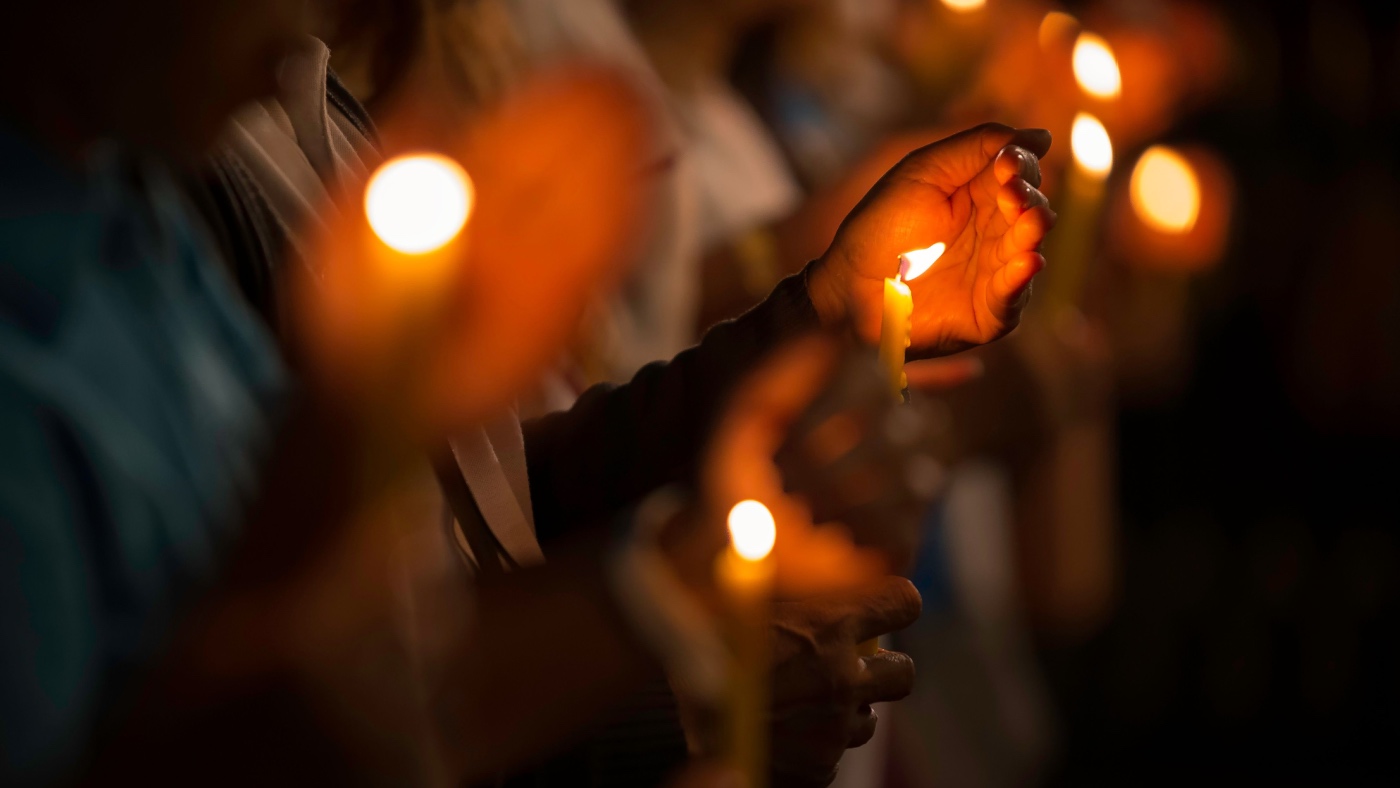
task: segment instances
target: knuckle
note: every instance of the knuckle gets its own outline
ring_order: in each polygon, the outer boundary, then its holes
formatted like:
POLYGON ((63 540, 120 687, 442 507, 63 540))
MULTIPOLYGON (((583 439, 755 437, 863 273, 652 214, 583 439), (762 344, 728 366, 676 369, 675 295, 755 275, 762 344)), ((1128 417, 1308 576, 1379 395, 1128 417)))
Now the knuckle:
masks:
POLYGON ((896 609, 904 612, 909 615, 910 624, 922 613, 922 597, 915 585, 908 578, 898 577, 892 579, 891 593, 896 605, 896 609))

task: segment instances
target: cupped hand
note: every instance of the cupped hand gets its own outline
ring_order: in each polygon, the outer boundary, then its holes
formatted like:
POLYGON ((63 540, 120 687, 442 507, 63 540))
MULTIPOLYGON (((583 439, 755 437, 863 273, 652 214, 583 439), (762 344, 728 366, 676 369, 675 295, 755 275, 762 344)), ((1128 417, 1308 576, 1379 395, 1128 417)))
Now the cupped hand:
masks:
POLYGON ((808 269, 809 294, 823 322, 834 326, 850 320, 861 339, 873 343, 879 339, 883 280, 897 274, 899 254, 945 242, 947 249, 931 269, 909 283, 914 301, 910 358, 941 356, 995 340, 1015 328, 1029 296, 1031 280, 1046 264, 1038 249, 1056 220, 1040 187, 1039 158, 1049 152, 1050 133, 1039 129, 1016 129, 999 124, 984 124, 914 151, 888 172, 845 219, 828 251, 808 269))

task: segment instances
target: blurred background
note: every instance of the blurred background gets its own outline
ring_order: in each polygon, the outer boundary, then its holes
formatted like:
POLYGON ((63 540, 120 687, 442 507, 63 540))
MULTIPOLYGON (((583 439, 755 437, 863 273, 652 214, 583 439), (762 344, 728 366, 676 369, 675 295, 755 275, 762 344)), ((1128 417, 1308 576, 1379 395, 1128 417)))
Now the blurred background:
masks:
POLYGON ((925 596, 925 619, 895 642, 920 665, 916 696, 885 712, 882 738, 851 756, 845 785, 1151 785, 1189 780, 1340 784, 1400 777, 1391 748, 1400 734, 1400 548, 1395 497, 1400 406, 1400 170, 1396 143, 1400 113, 1400 3, 1345 0, 1113 0, 1055 5, 1027 0, 506 0, 526 51, 536 58, 585 52, 632 68, 667 107, 674 139, 673 186, 661 208, 662 226, 621 302, 601 308, 596 337, 576 354, 579 381, 626 376, 640 363, 679 350, 715 321, 737 314, 825 249, 841 218, 884 171, 912 148, 984 120, 1053 130, 1043 187, 1061 217, 1028 318, 1012 337, 980 353, 986 373, 969 384, 920 392, 942 412, 950 495, 933 513, 915 579, 925 596))

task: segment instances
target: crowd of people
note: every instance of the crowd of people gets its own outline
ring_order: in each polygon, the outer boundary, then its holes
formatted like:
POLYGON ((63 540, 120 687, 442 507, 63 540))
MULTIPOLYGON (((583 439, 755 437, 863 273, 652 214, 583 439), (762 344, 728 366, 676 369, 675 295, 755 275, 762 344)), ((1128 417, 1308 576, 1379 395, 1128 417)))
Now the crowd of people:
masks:
POLYGON ((1192 385, 1192 282, 1225 257, 1235 183, 1223 159, 1204 146, 1182 148, 1202 189, 1186 232, 1156 233, 1117 176, 1092 212, 1074 201, 1070 130, 1085 107, 1101 115, 1118 151, 1140 151, 1223 92, 1229 44, 1222 16, 1192 2, 1088 3, 1080 20, 1040 0, 160 0, 75 0, 25 6, 25 24, 0 25, 0 743, 0 783, 743 786, 727 748, 735 613, 721 572, 735 505, 759 500, 775 519, 772 598, 766 612, 765 774, 773 786, 1004 786, 1042 783, 1084 743, 1059 706, 1137 604, 1141 538, 1121 521, 1143 515, 1142 460, 1122 438, 1192 385), (466 176, 467 219, 459 234, 423 254, 393 249, 366 213, 372 180, 401 158, 425 153, 455 162, 466 176), (913 280, 906 391, 893 398, 876 360, 885 291, 905 252, 945 245, 930 272, 913 280), (1115 43, 1122 96, 1087 98, 1071 60, 1090 25, 1115 43), (1052 233, 1062 204, 1087 239, 1087 250, 1052 233))

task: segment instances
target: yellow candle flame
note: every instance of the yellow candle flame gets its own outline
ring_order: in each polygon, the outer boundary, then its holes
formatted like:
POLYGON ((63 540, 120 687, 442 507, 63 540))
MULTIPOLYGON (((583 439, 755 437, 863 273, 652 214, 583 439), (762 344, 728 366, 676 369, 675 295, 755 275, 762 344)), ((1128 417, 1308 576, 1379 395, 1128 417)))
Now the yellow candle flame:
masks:
POLYGON ((1178 152, 1164 145, 1156 145, 1145 151, 1138 161, 1131 176, 1130 191, 1131 202, 1137 215, 1148 225, 1166 233, 1177 234, 1190 232, 1199 217, 1201 197, 1199 182, 1193 168, 1178 152))
POLYGON ((915 279, 930 269, 945 252, 947 245, 939 241, 928 248, 907 252, 899 256, 900 268, 899 278, 906 282, 915 279))
POLYGON ((374 173, 366 188, 364 207, 371 228, 386 245, 404 254, 419 255, 435 251, 452 241, 464 227, 474 205, 474 189, 468 174, 453 160, 437 154, 415 154, 397 157, 386 162, 374 173))
POLYGON ((1085 31, 1080 34, 1076 42, 1073 53, 1073 69, 1078 83, 1085 92, 1100 99, 1115 99, 1121 94, 1121 74, 1116 60, 1107 42, 1101 37, 1093 33, 1085 31))
POLYGON ((982 8, 985 4, 987 0, 943 0, 944 5, 951 10, 961 13, 971 12, 982 8))
POLYGON ((770 554, 776 539, 776 526, 772 514, 764 504, 755 500, 746 500, 734 505, 728 516, 728 526, 734 550, 743 558, 749 561, 760 561, 770 554))
POLYGON ((1091 114, 1080 112, 1073 122, 1071 137, 1071 146, 1074 158, 1078 165, 1091 175, 1100 178, 1106 177, 1113 165, 1113 153, 1112 144, 1107 132, 1102 123, 1091 114))

